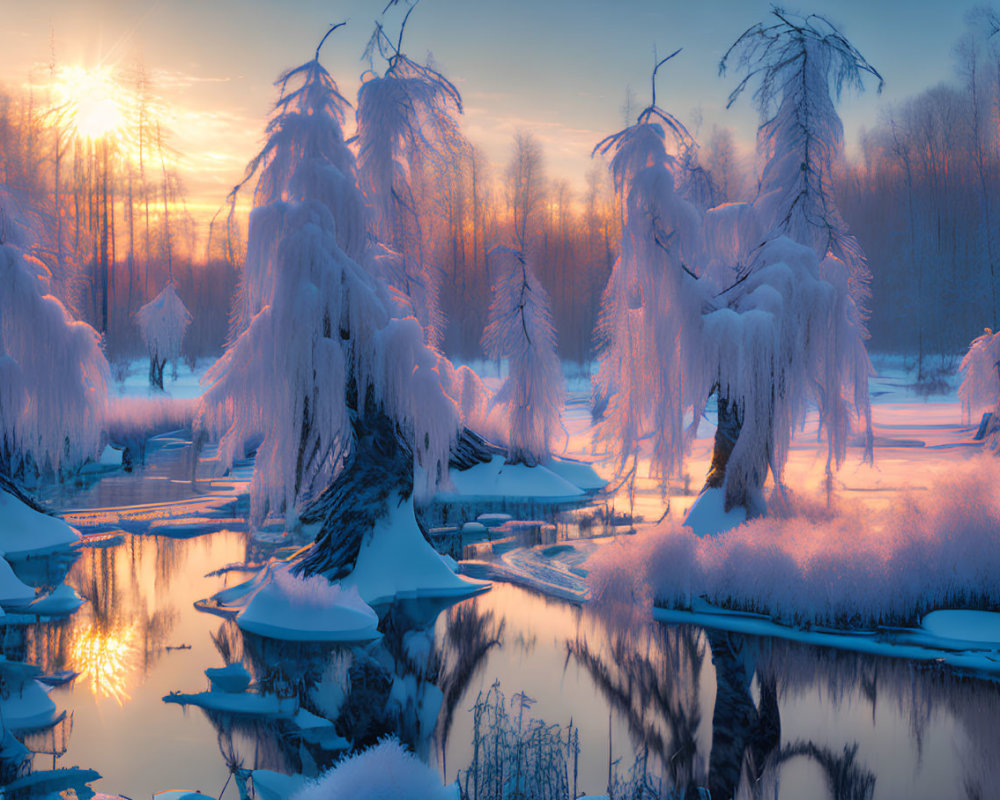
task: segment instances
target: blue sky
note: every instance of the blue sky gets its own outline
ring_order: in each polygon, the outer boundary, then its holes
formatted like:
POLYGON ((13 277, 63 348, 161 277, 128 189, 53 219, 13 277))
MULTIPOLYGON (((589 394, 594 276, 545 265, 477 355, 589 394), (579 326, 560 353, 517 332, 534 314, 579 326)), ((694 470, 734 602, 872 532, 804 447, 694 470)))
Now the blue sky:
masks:
MULTIPOLYGON (((717 75, 719 58, 742 31, 768 15, 771 4, 757 0, 635 0, 627 3, 608 0, 422 0, 408 23, 404 48, 418 60, 428 56, 464 93, 467 135, 497 162, 505 160, 515 129, 533 130, 545 147, 549 173, 581 187, 594 143, 621 126, 629 88, 639 108, 646 103, 655 47, 661 56, 683 46, 683 52, 661 72, 657 100, 707 140, 713 124, 730 126, 749 147, 758 121, 746 97, 726 112, 726 96, 739 78, 717 75)), ((97 63, 129 64, 141 57, 168 108, 172 143, 184 156, 188 190, 208 205, 222 199, 259 143, 274 93, 272 82, 280 71, 308 59, 329 22, 347 20, 349 25, 329 40, 323 59, 347 96, 354 97, 363 67, 359 57, 385 0, 210 0, 101 0, 95 3, 66 0, 0 0, 5 6, 5 46, 0 52, 0 82, 20 85, 48 59, 53 41, 57 60, 87 66, 97 63)), ((952 77, 952 48, 962 29, 966 6, 927 0, 815 0, 809 5, 789 9, 824 13, 837 23, 886 80, 884 93, 845 98, 841 108, 850 147, 862 126, 872 126, 885 106, 952 77)), ((389 17, 389 29, 402 14, 394 8, 389 17)))

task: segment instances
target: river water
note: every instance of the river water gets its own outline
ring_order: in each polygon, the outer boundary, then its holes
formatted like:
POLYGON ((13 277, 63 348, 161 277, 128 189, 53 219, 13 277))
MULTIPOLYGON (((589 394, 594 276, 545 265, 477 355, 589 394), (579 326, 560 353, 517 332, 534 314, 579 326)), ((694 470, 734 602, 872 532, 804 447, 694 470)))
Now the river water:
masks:
MULTIPOLYGON (((239 658, 261 684, 289 687, 305 708, 337 720, 338 732, 360 745, 392 728, 451 782, 473 759, 474 705, 496 682, 508 698, 523 692, 526 715, 578 730, 580 753, 574 782, 580 792, 605 793, 610 769, 625 774, 638 757, 670 786, 709 786, 715 798, 727 795, 790 798, 896 798, 989 797, 1000 784, 1000 692, 992 682, 957 676, 941 668, 681 626, 620 622, 507 584, 449 607, 406 603, 387 612, 384 639, 366 649, 285 644, 241 633, 233 622, 195 610, 194 602, 247 577, 239 571, 208 575, 226 565, 258 561, 266 554, 247 546, 246 532, 213 527, 208 534, 188 527, 183 538, 128 532, 101 547, 85 547, 65 578, 90 602, 68 620, 8 630, 7 654, 38 663, 48 672, 68 668, 82 673, 73 683, 53 690, 52 697, 68 717, 52 731, 29 737, 37 768, 77 765, 95 769, 104 776, 93 788, 138 799, 168 788, 196 789, 219 797, 234 759, 244 766, 310 774, 330 764, 337 753, 298 739, 278 722, 236 719, 162 701, 171 691, 196 692, 208 687, 202 671, 239 658), (382 714, 387 692, 398 700, 394 714, 382 714)), ((178 501, 191 496, 191 454, 180 446, 151 458, 149 467, 132 476, 114 475, 60 497, 63 507, 111 507, 178 501)), ((44 560, 20 567, 39 583, 58 579, 61 565, 44 560)), ((231 781, 223 797, 239 796, 231 781)))

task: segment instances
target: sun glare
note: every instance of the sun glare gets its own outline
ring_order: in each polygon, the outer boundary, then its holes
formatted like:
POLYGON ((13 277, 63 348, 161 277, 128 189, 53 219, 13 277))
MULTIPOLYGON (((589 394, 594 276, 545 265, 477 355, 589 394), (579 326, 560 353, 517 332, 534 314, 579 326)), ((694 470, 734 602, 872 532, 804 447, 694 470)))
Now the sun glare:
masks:
POLYGON ((123 123, 123 114, 121 106, 122 89, 116 82, 109 67, 86 68, 80 67, 64 67, 59 70, 55 84, 55 90, 59 107, 65 110, 65 119, 80 138, 95 140, 105 138, 117 132, 123 123))

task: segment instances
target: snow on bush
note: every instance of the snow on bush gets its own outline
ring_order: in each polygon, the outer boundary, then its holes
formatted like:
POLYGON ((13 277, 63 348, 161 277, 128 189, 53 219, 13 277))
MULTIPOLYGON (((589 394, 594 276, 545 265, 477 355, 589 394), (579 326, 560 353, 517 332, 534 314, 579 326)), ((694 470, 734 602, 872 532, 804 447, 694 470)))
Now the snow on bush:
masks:
POLYGON ((134 315, 144 343, 150 356, 150 383, 163 389, 162 367, 167 360, 176 360, 180 354, 181 343, 192 318, 189 312, 177 294, 173 283, 168 283, 159 294, 139 309, 134 315))
POLYGON ((376 745, 343 760, 323 775, 308 784, 292 796, 292 800, 328 800, 332 798, 364 798, 368 800, 455 800, 454 790, 444 787, 436 772, 403 747, 395 738, 389 737, 382 740, 376 745))
POLYGON ((88 324, 73 320, 62 304, 49 291, 49 272, 43 264, 10 245, 0 245, 0 472, 13 476, 46 472, 62 473, 100 453, 109 369, 96 332, 88 324))
POLYGON ((829 512, 818 504, 796 502, 786 519, 757 519, 718 536, 700 538, 674 520, 632 538, 599 548, 589 563, 591 583, 596 601, 612 607, 638 602, 686 609, 697 596, 730 609, 761 612, 787 623, 839 625, 912 624, 931 609, 951 607, 1000 609, 1000 552, 996 539, 1000 523, 1000 469, 993 458, 981 456, 927 494, 902 496, 890 509, 871 511, 847 505, 829 512))
POLYGON ((985 410, 994 408, 1000 400, 1000 333, 995 334, 987 328, 985 333, 973 340, 959 367, 963 377, 958 392, 962 405, 963 413, 967 421, 985 410))
POLYGON ((551 313, 549 296, 537 279, 523 253, 503 246, 491 250, 489 261, 493 276, 492 299, 489 311, 489 322, 483 334, 484 351, 492 358, 509 360, 509 374, 492 401, 505 408, 509 422, 508 459, 511 463, 523 463, 532 466, 547 459, 551 454, 551 441, 560 424, 564 390, 562 367, 556 348, 556 335, 551 313))

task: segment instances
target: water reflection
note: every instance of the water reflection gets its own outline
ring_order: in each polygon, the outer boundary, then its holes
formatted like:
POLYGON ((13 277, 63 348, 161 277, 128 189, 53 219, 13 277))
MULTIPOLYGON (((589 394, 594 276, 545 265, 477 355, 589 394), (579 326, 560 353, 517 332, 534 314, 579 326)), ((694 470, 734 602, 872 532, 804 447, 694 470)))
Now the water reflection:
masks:
POLYGON ((95 695, 112 698, 120 705, 131 699, 127 691, 128 681, 132 676, 138 656, 136 641, 137 624, 120 624, 108 629, 92 622, 89 627, 76 630, 70 645, 69 668, 79 673, 79 680, 89 682, 90 688, 95 695))
MULTIPOLYGON (((508 699, 521 692, 537 700, 530 713, 543 720, 580 729, 580 791, 605 793, 610 762, 624 773, 638 755, 648 772, 675 789, 705 787, 716 797, 759 798, 829 797, 838 799, 989 797, 1000 783, 1000 744, 994 734, 1000 719, 998 687, 935 668, 681 626, 627 625, 506 585, 450 607, 413 602, 382 610, 384 639, 365 647, 283 643, 243 633, 233 623, 194 611, 192 602, 246 576, 201 577, 222 565, 248 559, 244 535, 222 533, 184 541, 128 536, 117 548, 85 550, 65 579, 91 601, 69 620, 8 629, 7 656, 39 663, 47 672, 68 668, 85 673, 72 687, 56 689, 53 698, 68 714, 64 741, 33 742, 34 750, 55 755, 68 747, 67 762, 88 764, 107 776, 102 788, 140 797, 176 784, 176 764, 183 763, 194 784, 216 793, 235 766, 314 774, 334 763, 347 746, 362 747, 390 732, 439 765, 447 782, 471 762, 472 706, 498 679, 508 699), (331 735, 314 736, 286 719, 247 719, 225 714, 181 711, 159 701, 168 691, 201 689, 204 668, 242 662, 258 686, 334 723, 331 735)), ((43 580, 59 582, 62 568, 35 566, 43 580)))

